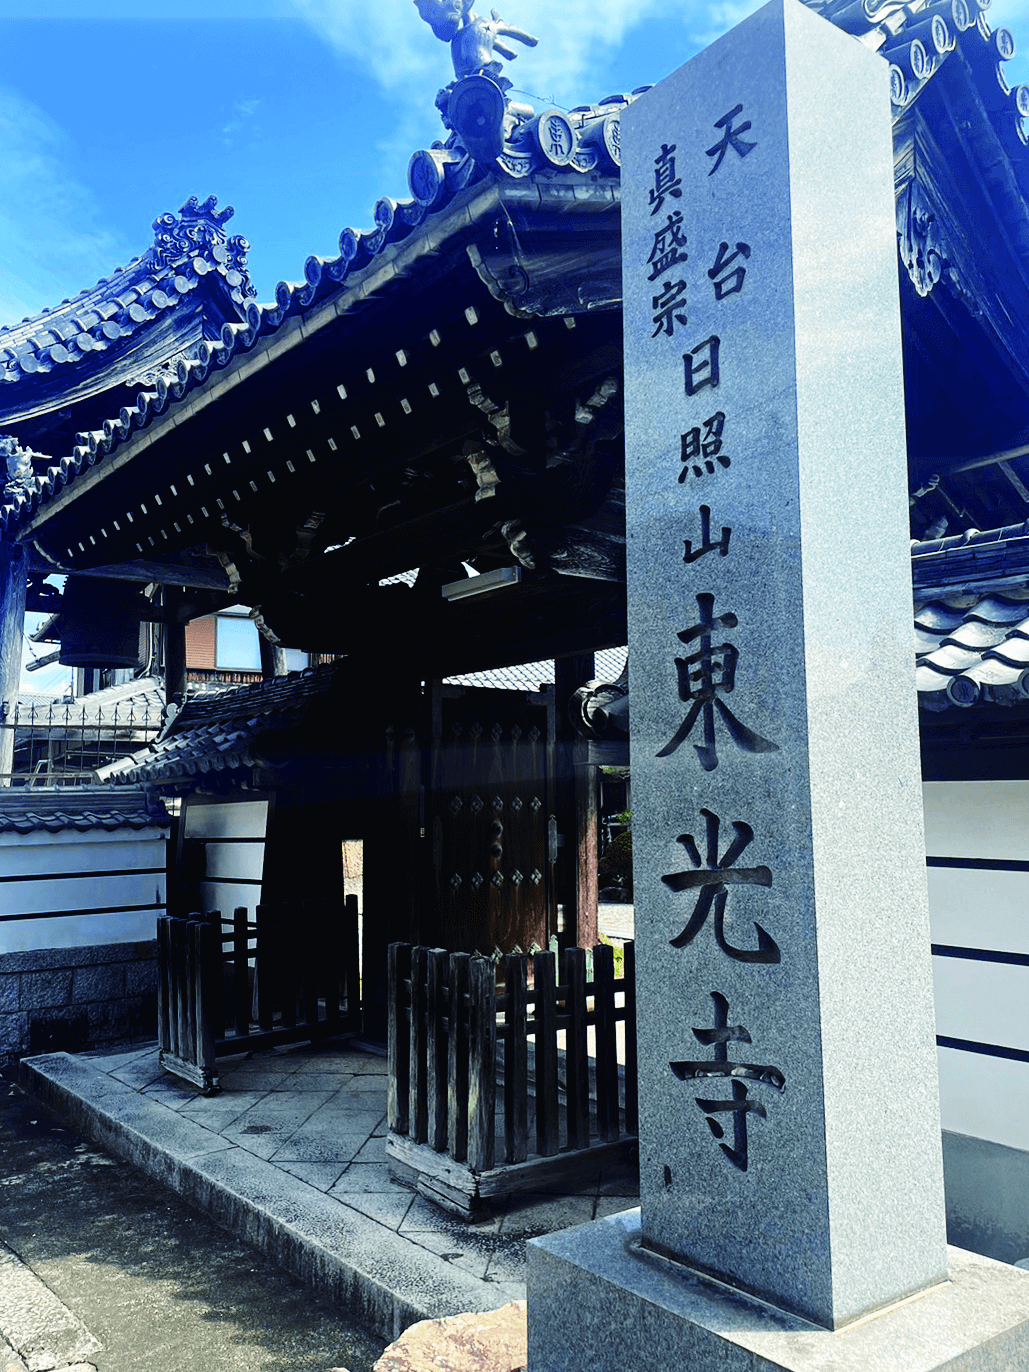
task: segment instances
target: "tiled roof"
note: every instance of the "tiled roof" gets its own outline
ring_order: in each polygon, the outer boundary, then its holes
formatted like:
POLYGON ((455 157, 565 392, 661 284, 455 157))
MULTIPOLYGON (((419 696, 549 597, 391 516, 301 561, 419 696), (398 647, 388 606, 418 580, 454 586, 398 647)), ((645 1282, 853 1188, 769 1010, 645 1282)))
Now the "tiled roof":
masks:
POLYGON ((1010 150, 1019 152, 1029 144, 1021 121, 1029 114, 1029 87, 1010 88, 1005 77, 1002 64, 1015 55, 1014 39, 1007 29, 992 30, 984 12, 991 0, 939 0, 935 3, 905 3, 901 0, 804 0, 809 6, 880 53, 890 63, 891 97, 897 115, 910 105, 952 52, 959 50, 976 72, 985 95, 990 118, 1010 150))
MULTIPOLYGON (((276 766, 262 753, 261 742, 269 735, 298 727, 309 707, 338 690, 342 675, 353 669, 344 661, 337 662, 215 694, 192 694, 177 715, 172 716, 163 735, 146 749, 102 767, 97 774, 101 781, 119 784, 177 784, 188 778, 220 773, 242 777, 252 770, 276 766)), ((449 684, 533 691, 554 678, 553 660, 546 661, 447 678, 449 684)), ((596 654, 596 673, 604 679, 616 679, 624 666, 627 649, 616 648, 596 654)))
POLYGON ((171 715, 163 735, 147 748, 97 770, 100 781, 137 785, 143 782, 154 784, 181 782, 185 778, 213 773, 249 774, 251 770, 277 766, 261 753, 260 743, 266 736, 297 727, 312 704, 329 696, 348 664, 336 662, 218 693, 204 692, 189 696, 177 714, 171 715))
POLYGON ((149 797, 140 789, 119 793, 116 804, 109 788, 92 787, 42 788, 0 788, 0 834, 24 835, 39 831, 60 832, 68 830, 78 831, 159 828, 168 828, 170 819, 162 804, 149 797))
MULTIPOLYGON (((0 506, 0 529, 8 531, 29 518, 56 493, 221 370, 291 322, 297 324, 328 299, 342 295, 348 278, 374 262, 388 247, 399 244, 461 193, 487 179, 514 184, 530 180, 542 186, 561 173, 586 180, 598 171, 617 179, 620 161, 618 122, 623 108, 647 87, 569 111, 535 111, 515 105, 501 155, 487 166, 477 163, 451 133, 445 144, 415 152, 409 165, 410 200, 380 199, 375 206, 373 229, 342 231, 338 257, 308 257, 302 282, 279 282, 273 304, 255 304, 245 274, 237 287, 240 321, 225 323, 216 337, 206 339, 161 374, 94 432, 80 433, 72 451, 38 471, 34 489, 11 488, 0 506), (566 134, 559 138, 546 138, 547 120, 559 120, 566 134)), ((1029 115, 1029 87, 1008 88, 1002 64, 1014 54, 1014 42, 1007 29, 992 31, 981 8, 969 0, 903 3, 892 0, 807 0, 811 7, 879 52, 890 64, 894 111, 900 117, 949 56, 959 49, 974 73, 991 120, 1009 153, 1020 158, 1028 144, 1022 118, 1029 115)), ((67 303, 68 328, 52 329, 59 311, 23 323, 7 336, 0 332, 4 377, 17 382, 31 367, 87 358, 115 342, 111 334, 166 308, 179 291, 192 289, 196 281, 176 270, 133 287, 131 300, 114 296, 114 315, 107 282, 67 303)), ((213 198, 197 210, 216 220, 213 198)), ((380 283, 372 281, 359 294, 372 294, 380 283)), ((195 274, 203 257, 194 255, 190 263, 195 274)), ((208 270, 227 271, 217 260, 208 270)), ((1020 170, 1017 180, 1025 182, 1029 172, 1020 170)))
POLYGON ((21 323, 0 328, 0 427, 36 405, 43 382, 55 371, 63 373, 62 385, 74 397, 111 386, 158 379, 147 372, 168 367, 175 352, 184 345, 194 350, 205 330, 218 334, 227 315, 242 321, 254 292, 246 267, 247 240, 225 234, 224 223, 234 214, 231 206, 218 210, 213 196, 201 205, 191 197, 178 214, 164 213, 154 223, 155 240, 147 252, 79 294, 21 323), (215 315, 210 296, 204 309, 189 301, 206 277, 221 284, 224 308, 215 315), (163 317, 178 313, 183 302, 187 302, 189 321, 181 330, 161 328, 163 317), (157 334, 157 352, 147 349, 145 341, 149 333, 157 334))
POLYGON ((926 541, 915 542, 912 546, 912 570, 915 589, 930 588, 938 594, 946 587, 960 593, 991 581, 1003 582, 1021 570, 1029 572, 1029 519, 1022 523, 991 530, 968 529, 961 533, 926 541))
MULTIPOLYGON (((598 104, 567 112, 550 112, 568 128, 572 152, 560 152, 539 130, 536 118, 515 122, 501 155, 490 168, 481 167, 450 138, 448 145, 414 153, 409 166, 410 200, 380 199, 374 209, 375 228, 363 231, 347 228, 341 234, 338 257, 308 257, 302 282, 279 282, 273 303, 258 305, 248 294, 241 303, 241 321, 225 323, 216 337, 205 339, 135 396, 135 404, 124 406, 95 431, 79 434, 72 452, 38 471, 34 489, 10 488, 0 504, 0 530, 14 529, 71 482, 208 380, 213 373, 227 368, 261 340, 307 317, 315 308, 344 293, 348 278, 371 264, 388 247, 401 244, 432 214, 444 209, 454 197, 487 179, 516 184, 535 178, 570 172, 585 181, 597 170, 616 175, 620 158, 616 123, 622 109, 639 93, 609 96, 598 104)), ((23 348, 30 337, 42 341, 46 315, 16 326, 23 348)), ((131 302, 129 307, 151 311, 160 304, 149 297, 131 302)), ((81 305, 90 292, 68 304, 81 305)), ((0 386, 0 422, 4 413, 0 386)), ((6 337, 0 331, 0 350, 6 337)), ((371 285, 361 295, 373 293, 371 285)))
POLYGON ((1013 589, 1003 593, 972 594, 929 601, 915 608, 916 680, 920 706, 937 711, 951 705, 967 707, 980 703, 1015 703, 1029 699, 1029 589, 1013 589))

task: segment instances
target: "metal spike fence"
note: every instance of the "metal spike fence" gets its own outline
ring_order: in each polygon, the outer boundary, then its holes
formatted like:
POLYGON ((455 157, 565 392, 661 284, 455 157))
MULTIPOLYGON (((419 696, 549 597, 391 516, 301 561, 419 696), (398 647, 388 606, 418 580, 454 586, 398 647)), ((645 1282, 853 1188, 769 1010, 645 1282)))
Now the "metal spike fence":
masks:
POLYGON ((120 701, 106 707, 95 704, 87 697, 79 701, 36 703, 0 701, 0 729, 14 732, 14 764, 12 772, 0 775, 0 784, 19 786, 44 786, 89 784, 98 768, 140 749, 156 738, 163 721, 163 708, 157 701, 120 701))

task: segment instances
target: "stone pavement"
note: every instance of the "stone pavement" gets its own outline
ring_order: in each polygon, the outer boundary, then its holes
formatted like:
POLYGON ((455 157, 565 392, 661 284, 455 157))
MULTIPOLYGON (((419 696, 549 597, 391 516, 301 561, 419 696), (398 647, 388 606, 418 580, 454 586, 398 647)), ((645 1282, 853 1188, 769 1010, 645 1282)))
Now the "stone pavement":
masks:
POLYGON ((383 1056, 338 1042, 284 1048, 218 1061, 222 1092, 207 1099, 159 1068, 156 1046, 115 1053, 78 1055, 52 1054, 22 1061, 22 1084, 85 1135, 172 1188, 235 1235, 255 1244, 282 1266, 302 1278, 363 1326, 390 1340, 414 1321, 465 1312, 490 1310, 525 1296, 525 1242, 530 1238, 633 1207, 638 1203, 635 1165, 582 1176, 578 1186, 508 1198, 488 1220, 468 1226, 389 1177, 385 1161, 386 1064, 383 1056))
POLYGON ((169 1190, 92 1144, 32 1098, 0 1076, 0 1372, 210 1372, 322 1372, 341 1366, 352 1372, 371 1372, 385 1341, 358 1329, 354 1322, 249 1245, 229 1235, 169 1190))

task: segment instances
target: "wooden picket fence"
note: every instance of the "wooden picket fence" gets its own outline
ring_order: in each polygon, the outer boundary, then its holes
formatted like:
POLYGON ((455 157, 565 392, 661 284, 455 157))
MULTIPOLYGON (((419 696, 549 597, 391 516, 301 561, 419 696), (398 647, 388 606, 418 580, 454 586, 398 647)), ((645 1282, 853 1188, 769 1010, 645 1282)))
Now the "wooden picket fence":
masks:
POLYGON ((343 910, 327 902, 256 906, 253 916, 243 907, 224 919, 219 912, 180 918, 165 915, 158 918, 158 1020, 161 1067, 197 1085, 206 1095, 218 1090, 217 1057, 360 1030, 357 898, 348 896, 343 910))
POLYGON ((634 943, 625 944, 623 977, 615 979, 612 947, 601 945, 592 951, 593 978, 589 980, 587 951, 573 947, 562 954, 560 982, 555 953, 510 954, 498 966, 489 958, 401 944, 391 945, 389 967, 388 1120, 387 1156, 392 1172, 447 1208, 469 1218, 488 1209, 492 1198, 580 1172, 585 1162, 596 1166, 628 1155, 636 1141, 637 1121, 634 943), (624 1068, 618 1062, 618 1023, 624 1023, 624 1068), (595 1047, 592 1056, 587 1049, 592 1028, 595 1047))

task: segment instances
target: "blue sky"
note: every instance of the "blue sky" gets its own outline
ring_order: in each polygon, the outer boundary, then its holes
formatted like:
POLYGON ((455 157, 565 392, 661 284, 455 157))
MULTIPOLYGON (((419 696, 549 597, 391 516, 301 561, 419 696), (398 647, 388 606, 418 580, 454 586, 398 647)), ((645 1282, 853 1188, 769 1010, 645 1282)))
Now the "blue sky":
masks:
MULTIPOLYGON (((434 95, 451 77, 449 53, 419 18, 410 0, 178 0, 173 9, 145 0, 0 0, 0 326, 36 313, 91 285, 150 246, 156 215, 212 193, 237 210, 230 230, 249 239, 251 272, 261 300, 271 300, 277 280, 301 280, 306 256, 335 254, 343 227, 368 228, 376 198, 407 195, 406 167, 412 152, 442 135, 434 95)), ((537 35, 540 42, 507 65, 508 75, 539 105, 574 106, 657 81, 758 6, 758 0, 498 0, 505 18, 537 35)), ((1029 0, 995 0, 988 14, 994 27, 1007 25, 1029 53, 1029 0)), ((1011 84, 1029 80, 1029 62, 1021 52, 1007 68, 1011 84)), ((52 669, 29 676, 32 689, 46 689, 59 679, 52 669)))
MULTIPOLYGON (((83 288, 150 245, 152 219, 194 195, 236 207, 232 228, 251 242, 250 265, 261 299, 271 299, 277 280, 302 278, 305 257, 336 253, 342 228, 368 226, 377 197, 406 195, 408 157, 441 135, 434 94, 451 76, 449 54, 406 0, 185 0, 173 11, 139 0, 0 0, 0 323, 12 322, 83 288)), ((747 3, 683 4, 667 0, 505 0, 504 16, 539 36, 539 47, 523 51, 507 70, 528 92, 567 107, 653 81, 756 6, 747 3)))
MULTIPOLYGON (((251 242, 251 270, 261 299, 270 299, 278 279, 299 279, 308 254, 335 254, 343 227, 368 227, 377 197, 407 195, 406 166, 411 153, 441 135, 434 94, 450 77, 449 53, 420 20, 410 0, 179 0, 172 11, 147 0, 0 0, 0 324, 19 319, 84 288, 150 245, 152 219, 194 195, 236 207, 232 228, 251 242)), ((537 34, 541 43, 507 65, 511 78, 533 96, 567 107, 658 80, 757 6, 755 0, 503 0, 503 16, 537 34)), ((989 18, 1029 38, 1029 0, 995 0, 989 18)), ((1029 67, 1019 54, 1010 68, 1012 79, 1029 79, 1029 67)))

